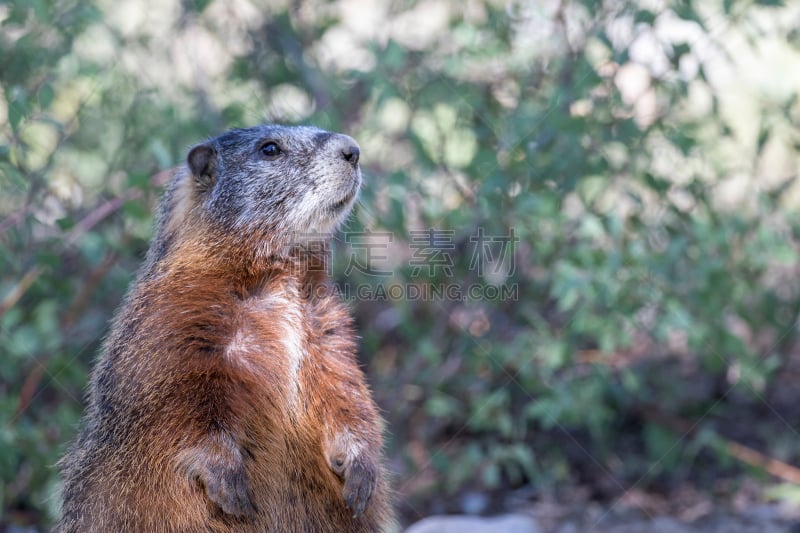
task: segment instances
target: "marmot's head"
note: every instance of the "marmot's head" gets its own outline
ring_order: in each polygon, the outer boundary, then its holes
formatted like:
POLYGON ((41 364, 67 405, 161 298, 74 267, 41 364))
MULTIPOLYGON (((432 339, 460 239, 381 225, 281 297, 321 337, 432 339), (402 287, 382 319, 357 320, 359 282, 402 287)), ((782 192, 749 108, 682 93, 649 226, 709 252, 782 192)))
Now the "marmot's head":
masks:
POLYGON ((361 185, 361 175, 359 167, 359 147, 355 140, 347 136, 311 127, 292 127, 265 125, 251 128, 231 130, 209 141, 193 147, 188 154, 187 163, 191 176, 192 198, 197 214, 212 227, 239 234, 254 236, 262 235, 283 242, 297 242, 326 238, 349 213, 361 185))

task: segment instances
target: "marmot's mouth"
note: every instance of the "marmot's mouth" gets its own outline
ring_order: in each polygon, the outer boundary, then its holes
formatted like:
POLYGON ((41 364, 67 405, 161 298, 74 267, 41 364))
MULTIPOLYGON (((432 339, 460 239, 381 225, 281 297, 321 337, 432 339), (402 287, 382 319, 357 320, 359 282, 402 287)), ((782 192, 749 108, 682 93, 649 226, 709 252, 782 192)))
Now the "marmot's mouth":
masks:
POLYGON ((358 192, 358 186, 356 186, 349 192, 348 192, 346 196, 337 202, 332 205, 332 209, 335 211, 341 210, 343 208, 348 205, 358 192))

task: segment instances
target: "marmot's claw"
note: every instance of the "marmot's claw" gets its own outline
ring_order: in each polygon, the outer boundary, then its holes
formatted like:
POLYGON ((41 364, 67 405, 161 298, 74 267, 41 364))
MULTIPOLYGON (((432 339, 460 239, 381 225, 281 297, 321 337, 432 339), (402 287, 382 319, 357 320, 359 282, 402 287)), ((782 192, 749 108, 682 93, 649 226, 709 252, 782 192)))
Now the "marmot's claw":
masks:
POLYGON ((354 518, 360 516, 366 510, 377 484, 376 468, 372 464, 361 459, 357 459, 346 469, 343 496, 347 507, 354 511, 354 518))

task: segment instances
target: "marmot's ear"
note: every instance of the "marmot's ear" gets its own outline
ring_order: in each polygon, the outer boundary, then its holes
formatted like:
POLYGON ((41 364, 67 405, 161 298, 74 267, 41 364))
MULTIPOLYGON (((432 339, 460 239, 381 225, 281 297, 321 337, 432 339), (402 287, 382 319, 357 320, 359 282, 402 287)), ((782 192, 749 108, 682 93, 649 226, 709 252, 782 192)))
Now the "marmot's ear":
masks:
POLYGON ((210 144, 200 144, 191 149, 188 155, 187 162, 190 169, 200 190, 206 190, 211 188, 215 184, 217 173, 217 152, 214 146, 210 144))

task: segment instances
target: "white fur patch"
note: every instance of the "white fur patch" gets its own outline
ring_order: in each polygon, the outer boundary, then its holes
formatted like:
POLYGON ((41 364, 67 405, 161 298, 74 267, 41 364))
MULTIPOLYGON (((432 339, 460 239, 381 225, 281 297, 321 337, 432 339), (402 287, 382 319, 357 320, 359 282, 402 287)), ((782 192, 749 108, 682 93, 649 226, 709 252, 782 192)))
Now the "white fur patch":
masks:
MULTIPOLYGON (((251 308, 257 313, 267 312, 275 318, 275 325, 279 332, 279 338, 284 350, 281 356, 285 357, 287 369, 286 381, 289 397, 289 406, 293 408, 297 402, 299 394, 298 387, 300 369, 306 354, 307 349, 301 309, 298 303, 299 295, 288 295, 285 288, 280 288, 274 292, 255 298, 251 301, 251 308)), ((237 340, 236 334, 228 348, 237 340)), ((263 354, 267 356, 277 355, 263 354)))
POLYGON ((234 334, 224 351, 224 357, 233 364, 250 370, 255 370, 252 363, 252 357, 257 351, 257 339, 245 329, 239 329, 234 334))
POLYGON ((299 321, 301 317, 295 308, 293 312, 289 312, 283 325, 284 333, 282 340, 288 358, 289 368, 289 374, 288 378, 290 397, 293 406, 297 403, 299 379, 299 373, 301 365, 305 356, 304 337, 299 321))
POLYGON ((333 432, 329 449, 335 451, 336 454, 343 454, 345 459, 348 463, 360 455, 364 448, 364 444, 355 438, 347 428, 333 432))

